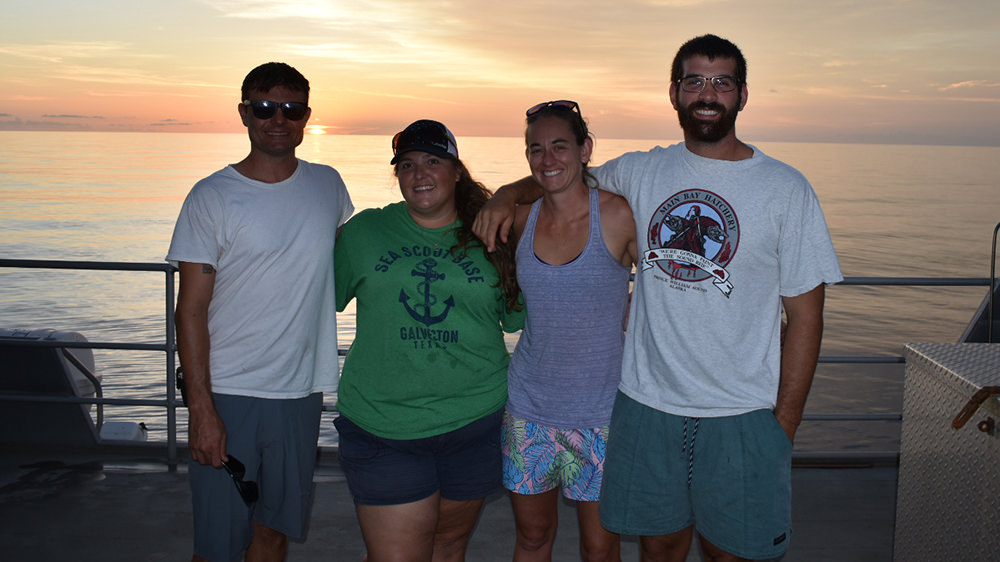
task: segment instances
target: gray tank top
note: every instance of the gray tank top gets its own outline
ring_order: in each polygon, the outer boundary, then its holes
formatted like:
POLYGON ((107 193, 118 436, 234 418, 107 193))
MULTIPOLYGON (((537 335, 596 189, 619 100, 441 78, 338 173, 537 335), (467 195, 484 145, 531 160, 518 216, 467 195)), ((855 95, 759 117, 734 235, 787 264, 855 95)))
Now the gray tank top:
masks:
POLYGON ((594 428, 608 424, 620 376, 630 268, 623 265, 608 250, 601 233, 599 193, 593 188, 590 192, 590 234, 583 252, 571 262, 557 266, 545 263, 535 255, 533 241, 541 200, 533 205, 516 250, 517 278, 524 295, 527 311, 525 327, 513 354, 508 372, 508 411, 515 416, 538 423, 563 428, 594 428))

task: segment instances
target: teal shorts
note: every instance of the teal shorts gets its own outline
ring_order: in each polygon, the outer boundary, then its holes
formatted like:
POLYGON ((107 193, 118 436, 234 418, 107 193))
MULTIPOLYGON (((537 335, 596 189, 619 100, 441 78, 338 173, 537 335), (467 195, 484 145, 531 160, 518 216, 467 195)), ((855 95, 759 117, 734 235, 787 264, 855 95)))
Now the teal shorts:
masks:
POLYGON ((194 526, 194 554, 212 562, 227 562, 238 558, 250 544, 254 520, 293 539, 303 539, 306 533, 313 491, 313 478, 323 397, 322 392, 298 399, 269 399, 230 395, 212 394, 216 409, 227 430, 227 453, 236 457, 246 468, 245 480, 258 482, 259 499, 250 506, 245 504, 231 478, 224 469, 200 464, 192 460, 189 464, 189 477, 192 494, 194 526))
POLYGON ((749 559, 766 559, 778 557, 786 551, 791 537, 791 442, 770 410, 758 410, 735 416, 711 418, 689 418, 671 415, 643 405, 619 392, 613 410, 600 506, 601 523, 610 531, 630 535, 650 536, 672 534, 693 525, 702 537, 730 554, 749 559))
POLYGON ((561 486, 564 496, 575 501, 590 501, 595 502, 599 500, 608 431, 608 426, 588 429, 558 428, 528 421, 505 412, 502 439, 503 461, 503 483, 507 489, 522 495, 540 494, 561 486))

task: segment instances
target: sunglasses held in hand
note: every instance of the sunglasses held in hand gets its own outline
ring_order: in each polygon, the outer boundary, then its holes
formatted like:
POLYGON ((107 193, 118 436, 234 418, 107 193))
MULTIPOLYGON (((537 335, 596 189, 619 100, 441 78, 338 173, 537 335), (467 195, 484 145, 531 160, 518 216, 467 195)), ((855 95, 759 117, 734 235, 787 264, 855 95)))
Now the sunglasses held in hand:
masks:
POLYGON ((243 501, 249 506, 259 498, 259 489, 257 483, 253 481, 244 480, 246 472, 245 466, 237 459, 233 455, 228 455, 228 461, 223 461, 222 465, 232 478, 243 501))

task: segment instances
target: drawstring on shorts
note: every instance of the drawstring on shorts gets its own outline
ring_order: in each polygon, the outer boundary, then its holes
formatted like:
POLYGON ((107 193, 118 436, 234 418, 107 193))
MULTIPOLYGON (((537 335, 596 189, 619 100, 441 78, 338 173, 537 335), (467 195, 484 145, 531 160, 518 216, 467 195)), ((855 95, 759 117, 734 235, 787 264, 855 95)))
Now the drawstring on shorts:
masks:
POLYGON ((682 455, 687 451, 688 461, 688 471, 687 484, 690 489, 693 477, 694 447, 700 420, 699 418, 692 418, 684 417, 682 455), (688 438, 688 423, 690 419, 694 421, 689 442, 688 438))

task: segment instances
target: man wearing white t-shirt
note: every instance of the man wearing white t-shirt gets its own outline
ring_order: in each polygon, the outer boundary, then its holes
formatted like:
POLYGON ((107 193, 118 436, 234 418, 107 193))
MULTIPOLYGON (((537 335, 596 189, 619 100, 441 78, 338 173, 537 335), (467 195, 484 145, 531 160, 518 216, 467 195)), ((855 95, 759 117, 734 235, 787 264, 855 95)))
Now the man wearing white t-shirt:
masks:
POLYGON ((228 562, 245 554, 248 560, 285 560, 288 538, 304 538, 310 505, 313 473, 323 392, 337 390, 337 355, 333 253, 336 231, 354 210, 342 180, 335 169, 298 160, 295 155, 311 111, 308 106, 309 83, 298 71, 285 63, 267 63, 252 70, 244 80, 238 112, 250 138, 250 155, 198 182, 187 196, 179 216, 167 258, 180 269, 180 284, 176 313, 178 348, 189 410, 190 477, 195 525, 194 561, 228 562))
MULTIPOLYGON (((600 506, 602 524, 612 532, 639 536, 642 561, 684 561, 696 530, 706 559, 716 561, 774 559, 786 552, 791 534, 790 497, 791 450, 817 363, 823 324, 824 286, 843 279, 816 194, 802 174, 736 138, 735 120, 748 101, 746 61, 736 45, 712 34, 685 42, 674 59, 669 94, 684 133, 683 144, 622 155, 592 170, 601 187, 626 197, 634 213, 640 252, 626 337, 621 381, 612 416, 600 506), (788 321, 782 346, 782 308, 788 321)), ((498 228, 504 237, 512 202, 531 200, 535 188, 523 180, 500 190, 474 228, 490 247, 498 228)))

